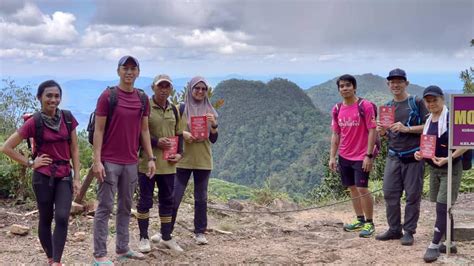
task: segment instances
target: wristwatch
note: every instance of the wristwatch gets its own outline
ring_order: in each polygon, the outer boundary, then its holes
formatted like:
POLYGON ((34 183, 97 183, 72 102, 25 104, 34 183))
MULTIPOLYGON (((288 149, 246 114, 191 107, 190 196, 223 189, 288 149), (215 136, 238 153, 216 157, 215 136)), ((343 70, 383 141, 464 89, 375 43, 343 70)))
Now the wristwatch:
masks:
POLYGON ((210 126, 214 129, 217 129, 218 128, 218 124, 214 124, 216 125, 212 125, 210 126))
POLYGON ((148 160, 148 161, 152 161, 156 162, 157 159, 156 156, 152 156, 154 157, 150 157, 148 160))
POLYGON ((366 154, 364 155, 370 159, 372 159, 374 157, 373 154, 366 154))
POLYGON ((34 164, 34 160, 30 159, 27 161, 27 166, 28 168, 32 168, 32 167, 34 164))

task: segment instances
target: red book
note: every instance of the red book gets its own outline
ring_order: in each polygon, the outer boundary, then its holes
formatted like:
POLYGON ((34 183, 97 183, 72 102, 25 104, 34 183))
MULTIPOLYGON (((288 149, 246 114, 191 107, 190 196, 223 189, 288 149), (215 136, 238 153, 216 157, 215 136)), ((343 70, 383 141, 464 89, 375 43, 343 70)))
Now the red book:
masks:
POLYGON ((163 160, 168 160, 170 156, 171 157, 177 153, 178 149, 178 136, 173 136, 175 137, 168 137, 172 145, 171 148, 164 150, 163 149, 162 156, 163 160))
POLYGON ((208 132, 207 117, 205 116, 192 116, 191 119, 191 132, 192 136, 200 140, 203 140, 208 138, 208 132))
POLYGON ((380 106, 379 109, 379 120, 383 127, 386 128, 390 127, 394 122, 395 118, 395 108, 391 106, 380 106))
POLYGON ((436 135, 421 135, 420 146, 420 151, 424 159, 425 158, 430 159, 434 157, 435 156, 436 144, 436 135))

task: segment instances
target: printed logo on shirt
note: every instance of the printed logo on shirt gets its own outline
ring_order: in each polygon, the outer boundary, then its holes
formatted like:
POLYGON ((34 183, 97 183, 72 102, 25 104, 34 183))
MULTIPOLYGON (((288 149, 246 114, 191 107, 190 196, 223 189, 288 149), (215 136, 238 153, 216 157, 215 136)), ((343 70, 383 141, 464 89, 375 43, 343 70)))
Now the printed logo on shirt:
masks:
POLYGON ((339 127, 358 127, 360 124, 360 118, 358 114, 356 114, 350 117, 346 117, 338 118, 338 123, 339 127))

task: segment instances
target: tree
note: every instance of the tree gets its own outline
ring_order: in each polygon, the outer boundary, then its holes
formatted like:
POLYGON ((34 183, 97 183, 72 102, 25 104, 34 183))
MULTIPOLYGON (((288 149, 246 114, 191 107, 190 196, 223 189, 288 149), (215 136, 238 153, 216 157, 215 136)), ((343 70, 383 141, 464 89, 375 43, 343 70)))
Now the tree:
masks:
MULTIPOLYGON (((469 68, 471 69, 467 69, 461 72, 460 75, 460 79, 464 82, 463 91, 465 93, 474 93, 474 82, 473 84, 474 76, 474 68, 472 67, 469 68)), ((472 39, 471 42, 471 47, 474 46, 474 39, 472 39)))
POLYGON ((0 91, 0 123, 2 126, 2 134, 9 135, 15 131, 23 122, 22 115, 29 112, 33 112, 38 109, 38 104, 35 97, 31 92, 31 87, 28 85, 21 87, 16 84, 14 80, 10 79, 3 79, 4 86, 0 91))

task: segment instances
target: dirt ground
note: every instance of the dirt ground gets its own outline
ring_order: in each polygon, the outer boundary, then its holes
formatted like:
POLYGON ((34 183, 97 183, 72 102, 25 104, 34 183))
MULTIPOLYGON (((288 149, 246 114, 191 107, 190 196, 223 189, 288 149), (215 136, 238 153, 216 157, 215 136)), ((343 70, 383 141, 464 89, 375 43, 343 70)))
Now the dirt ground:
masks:
MULTIPOLYGON (((185 251, 179 254, 155 245, 144 261, 127 261, 117 265, 133 265, 198 263, 225 264, 243 263, 288 264, 286 263, 313 264, 333 263, 342 264, 422 264, 424 252, 431 239, 434 221, 434 204, 423 200, 422 209, 414 246, 401 246, 398 240, 384 242, 376 241, 373 237, 367 239, 359 238, 357 233, 343 232, 342 224, 353 219, 353 212, 349 203, 313 210, 282 214, 249 214, 227 213, 213 210, 209 210, 209 225, 210 231, 207 236, 210 244, 203 246, 196 245, 192 239, 193 209, 189 204, 183 204, 179 214, 178 221, 174 234, 175 238, 185 251), (211 229, 216 229, 232 232, 232 234, 224 234, 211 229)), ((2 203, 0 207, 0 261, 2 265, 23 264, 45 265, 46 259, 37 237, 37 214, 22 216, 29 210, 22 210, 21 206, 11 207, 2 203), (9 226, 15 223, 31 227, 30 233, 24 237, 9 234, 9 226)), ((63 257, 63 263, 70 265, 90 265, 92 261, 92 217, 82 215, 71 218, 67 243, 63 257), (78 236, 77 232, 85 232, 85 240, 78 236)), ((458 253, 449 257, 443 254, 436 263, 459 264, 474 264, 474 241, 458 242, 458 253)), ((474 194, 461 194, 454 213, 456 222, 474 222, 473 210, 474 194)), ((386 230, 384 203, 380 202, 375 205, 375 222, 377 234, 386 230)), ((138 237, 138 229, 136 218, 131 218, 131 248, 137 249, 138 237)), ((114 216, 110 222, 111 234, 108 244, 109 255, 114 259, 114 216)), ((152 213, 150 235, 155 233, 159 227, 156 208, 152 213)), ((245 210, 252 210, 256 207, 244 202, 245 210)))

